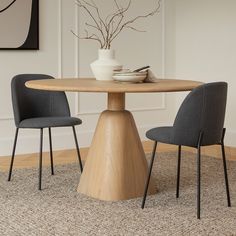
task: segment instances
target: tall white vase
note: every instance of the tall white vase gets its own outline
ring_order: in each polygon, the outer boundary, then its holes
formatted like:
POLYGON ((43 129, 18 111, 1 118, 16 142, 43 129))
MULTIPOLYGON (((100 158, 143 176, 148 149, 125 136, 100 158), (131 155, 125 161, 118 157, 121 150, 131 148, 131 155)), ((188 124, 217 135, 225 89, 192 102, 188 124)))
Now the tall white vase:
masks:
POLYGON ((98 60, 97 60, 92 63, 91 64, 91 68, 94 75, 97 80, 112 80, 113 71, 116 70, 122 69, 122 65, 116 60, 115 59, 115 51, 111 49, 99 49, 98 54, 98 60))

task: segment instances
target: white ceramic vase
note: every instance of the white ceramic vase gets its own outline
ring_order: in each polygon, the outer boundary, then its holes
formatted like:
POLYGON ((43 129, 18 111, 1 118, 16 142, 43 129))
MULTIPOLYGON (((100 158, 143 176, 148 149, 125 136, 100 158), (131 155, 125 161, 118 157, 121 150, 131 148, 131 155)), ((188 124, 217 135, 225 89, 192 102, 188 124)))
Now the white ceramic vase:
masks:
POLYGON ((122 69, 122 65, 115 59, 115 51, 111 49, 99 49, 98 54, 98 60, 94 61, 95 62, 91 63, 91 68, 94 75, 97 80, 114 80, 112 79, 113 73, 113 71, 116 70, 122 69))

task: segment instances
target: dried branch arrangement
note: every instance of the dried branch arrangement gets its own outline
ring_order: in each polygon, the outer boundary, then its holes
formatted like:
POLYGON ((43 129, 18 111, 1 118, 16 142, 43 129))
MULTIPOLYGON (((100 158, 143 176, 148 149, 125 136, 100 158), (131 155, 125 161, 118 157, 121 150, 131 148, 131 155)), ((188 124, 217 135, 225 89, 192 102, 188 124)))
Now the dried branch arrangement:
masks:
POLYGON ((112 13, 105 17, 103 17, 99 8, 95 2, 95 0, 76 0, 76 3, 79 8, 85 11, 90 18, 93 23, 85 23, 86 28, 85 31, 85 36, 81 36, 72 31, 73 34, 80 39, 84 39, 97 41, 100 45, 100 49, 111 49, 111 44, 118 36, 122 31, 126 29, 130 29, 139 32, 145 32, 140 30, 139 30, 133 26, 133 23, 142 18, 147 18, 156 14, 160 10, 161 4, 161 0, 157 0, 157 5, 154 10, 146 14, 133 17, 134 18, 125 21, 125 17, 131 6, 133 0, 129 0, 126 6, 122 6, 119 0, 113 0, 116 8, 116 11, 112 13), (96 33, 89 33, 89 29, 95 32, 96 33))

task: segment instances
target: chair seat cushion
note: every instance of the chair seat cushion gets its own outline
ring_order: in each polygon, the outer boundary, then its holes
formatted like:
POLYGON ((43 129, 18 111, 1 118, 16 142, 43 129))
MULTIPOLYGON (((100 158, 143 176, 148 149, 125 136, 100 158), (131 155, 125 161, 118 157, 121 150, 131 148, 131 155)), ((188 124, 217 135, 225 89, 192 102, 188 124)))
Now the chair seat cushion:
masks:
POLYGON ((152 140, 164 143, 168 143, 171 144, 171 140, 173 129, 173 127, 157 127, 159 128, 154 128, 149 130, 149 131, 146 132, 146 137, 152 140))
POLYGON ((20 122, 19 127, 20 128, 41 128, 56 127, 60 127, 73 126, 81 124, 82 122, 79 118, 71 117, 42 117, 38 118, 34 118, 26 119, 20 122))

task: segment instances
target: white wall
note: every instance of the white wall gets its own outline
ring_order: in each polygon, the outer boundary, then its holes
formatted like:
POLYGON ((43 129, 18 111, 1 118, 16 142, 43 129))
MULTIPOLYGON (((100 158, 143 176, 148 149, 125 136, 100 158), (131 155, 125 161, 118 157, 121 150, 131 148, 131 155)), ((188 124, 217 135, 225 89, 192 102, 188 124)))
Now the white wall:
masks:
MULTIPOLYGON (((198 1, 192 0, 164 0, 163 8, 159 15, 138 23, 141 28, 146 29, 148 33, 124 32, 114 45, 117 53, 117 58, 127 67, 133 68, 148 64, 152 66, 154 72, 160 77, 164 76, 170 78, 193 79, 206 82, 223 80, 229 82, 228 108, 227 106, 226 124, 227 130, 226 141, 228 145, 236 146, 236 114, 234 105, 236 84, 234 79, 236 64, 236 32, 234 28, 236 24, 236 16, 234 11, 236 7, 236 0, 202 0, 198 1)), ((10 87, 11 78, 16 74, 23 73, 47 73, 59 78, 65 77, 91 76, 89 64, 97 58, 97 45, 87 41, 78 41, 70 32, 71 28, 78 32, 82 27, 84 16, 76 8, 73 0, 40 0, 40 51, 0 51, 0 155, 10 155, 14 134, 14 124, 11 104, 10 87)), ((151 127, 158 125, 166 125, 171 124, 185 93, 171 94, 155 94, 149 95, 143 94, 127 96, 127 107, 132 110, 142 138, 144 140, 144 132, 151 127)), ((98 94, 75 94, 68 94, 72 114, 81 117, 85 123, 77 129, 81 146, 89 146, 99 114, 106 106, 106 95, 98 94)), ((17 153, 38 152, 39 131, 25 130, 20 133, 17 153)), ((61 149, 72 148, 74 144, 70 128, 53 129, 55 149, 61 149)), ((130 10, 134 14, 152 8, 154 0, 133 1, 139 6, 130 10)), ((47 140, 45 140, 45 149, 48 149, 47 140)), ((110 8, 108 3, 105 8, 110 8)))
MULTIPOLYGON (((235 15, 236 4, 236 0, 198 0, 175 0, 176 10, 176 50, 175 54, 176 66, 176 78, 193 79, 206 82, 215 81, 227 81, 229 85, 227 110, 225 127, 228 129, 226 136, 226 143, 232 146, 236 146, 236 111, 235 107, 236 93, 235 94, 236 88, 236 32, 235 28, 236 22, 236 13, 235 15)), ((182 99, 181 96, 177 100, 177 108, 182 99)))
MULTIPOLYGON (((97 46, 93 42, 83 41, 78 42, 76 38, 70 33, 71 28, 80 33, 84 17, 77 9, 73 0, 40 0, 40 51, 0 51, 0 145, 0 155, 9 155, 11 151, 14 133, 14 124, 11 104, 10 85, 11 79, 15 74, 24 73, 43 73, 50 74, 59 78, 63 77, 65 78, 83 76, 91 76, 89 64, 97 58, 97 46)), ((114 45, 117 53, 117 58, 127 67, 133 68, 145 65, 151 65, 153 70, 158 77, 167 76, 174 77, 174 66, 175 62, 172 56, 173 51, 169 49, 174 45, 171 36, 173 32, 173 9, 171 0, 166 0, 166 5, 159 14, 138 24, 142 28, 148 31, 147 33, 128 32, 124 32, 114 45)), ((170 124, 173 120, 175 112, 175 95, 155 94, 127 95, 127 107, 132 110, 143 140, 145 130, 157 125, 170 124)), ((79 139, 81 146, 89 146, 96 124, 99 114, 106 106, 106 95, 98 94, 74 94, 68 94, 72 114, 80 117, 83 121, 83 125, 79 126, 77 130, 79 139)), ((34 130, 24 130, 20 132, 17 153, 38 152, 39 132, 34 130)), ((61 149, 72 148, 74 145, 71 130, 67 128, 53 130, 55 149, 61 149)), ((143 1, 134 1, 138 8, 131 8, 132 14, 136 14, 153 8, 155 0, 143 1)), ((112 1, 105 0, 107 8, 112 1)), ((45 140, 45 149, 48 149, 47 140, 45 140)))

